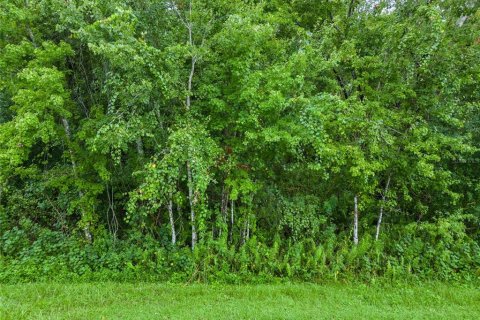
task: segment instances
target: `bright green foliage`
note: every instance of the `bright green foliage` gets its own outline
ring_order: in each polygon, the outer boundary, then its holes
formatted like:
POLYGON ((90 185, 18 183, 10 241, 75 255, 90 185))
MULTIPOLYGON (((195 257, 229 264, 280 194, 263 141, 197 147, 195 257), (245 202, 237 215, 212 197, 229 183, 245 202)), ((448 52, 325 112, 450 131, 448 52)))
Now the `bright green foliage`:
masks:
POLYGON ((4 320, 39 319, 77 319, 94 318, 121 319, 155 319, 159 318, 174 319, 229 319, 233 318, 250 319, 329 319, 333 318, 348 319, 362 318, 375 319, 449 319, 453 318, 474 319, 480 317, 480 309, 478 302, 480 295, 477 288, 433 283, 420 285, 412 285, 385 283, 371 285, 359 284, 351 285, 329 284, 325 285, 289 284, 234 286, 214 285, 208 286, 195 284, 187 286, 177 285, 136 283, 136 284, 100 283, 102 284, 30 284, 0 287, 0 315, 4 320))
POLYGON ((126 1, 0 0, 0 227, 0 280, 5 281, 35 280, 53 276, 64 277, 163 278, 238 281, 284 277, 312 280, 376 276, 417 277, 472 280, 479 277, 480 156, 480 9, 475 0, 290 1, 160 0, 126 1), (352 244, 354 199, 358 199, 360 243, 352 244))

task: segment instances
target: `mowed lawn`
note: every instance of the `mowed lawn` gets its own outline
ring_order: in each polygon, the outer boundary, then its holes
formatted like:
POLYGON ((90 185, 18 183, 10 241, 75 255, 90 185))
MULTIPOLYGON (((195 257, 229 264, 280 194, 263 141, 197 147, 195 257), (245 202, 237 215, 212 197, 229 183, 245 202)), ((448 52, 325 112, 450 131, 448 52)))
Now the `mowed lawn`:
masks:
POLYGON ((327 285, 297 284, 224 286, 226 285, 184 285, 140 283, 136 284, 108 283, 94 283, 90 284, 34 284, 0 285, 0 319, 198 319, 390 319, 480 319, 480 289, 472 286, 466 287, 436 283, 412 286, 400 285, 331 284, 327 285))

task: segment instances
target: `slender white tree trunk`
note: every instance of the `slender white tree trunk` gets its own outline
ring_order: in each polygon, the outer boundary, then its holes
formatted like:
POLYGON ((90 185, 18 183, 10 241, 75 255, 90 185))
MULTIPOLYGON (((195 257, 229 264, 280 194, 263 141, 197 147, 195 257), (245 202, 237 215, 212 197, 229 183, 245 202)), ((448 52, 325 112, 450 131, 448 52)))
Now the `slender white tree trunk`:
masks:
POLYGON ((142 139, 141 137, 137 137, 136 139, 136 143, 137 151, 138 155, 143 158, 144 156, 144 151, 142 139))
MULTIPOLYGON (((190 164, 190 155, 188 155, 188 159, 186 164, 187 168, 188 186, 189 199, 191 214, 191 230, 192 250, 195 247, 197 240, 195 209, 194 210, 195 202, 193 188, 193 178, 191 169, 190 164)), ((194 53, 191 58, 190 71, 187 84, 186 108, 187 112, 190 110, 191 106, 192 84, 195 71, 195 67, 197 59, 194 53)), ((185 26, 187 27, 188 33, 188 41, 190 46, 194 48, 193 33, 193 24, 191 19, 192 17, 192 1, 190 1, 189 8, 189 16, 188 21, 184 22, 185 26)))
POLYGON ((376 230, 375 241, 378 241, 380 231, 381 223, 382 223, 383 211, 384 207, 382 202, 380 209, 377 223, 376 230))
POLYGON ((354 222, 353 235, 353 239, 354 245, 358 245, 358 198, 356 194, 354 197, 354 222))
POLYGON ((390 174, 389 176, 382 196, 382 203, 380 209, 379 215, 377 223, 376 230, 375 240, 378 241, 380 230, 381 225, 383 216, 384 208, 388 191, 391 178, 390 174))
POLYGON ((234 200, 231 200, 231 204, 230 221, 230 231, 229 235, 230 243, 233 243, 233 237, 234 219, 234 200))
POLYGON ((221 226, 219 230, 219 239, 222 235, 222 232, 226 225, 227 230, 228 228, 228 221, 227 223, 228 215, 228 201, 229 196, 227 188, 226 189, 223 185, 222 191, 221 208, 220 212, 221 226))
POLYGON ((169 220, 171 227, 171 240, 172 244, 176 245, 176 233, 175 226, 173 209, 173 205, 172 194, 170 194, 168 206, 169 220))
POLYGON ((191 224, 191 232, 192 248, 193 250, 196 244, 197 240, 197 239, 195 212, 194 208, 195 206, 195 202, 193 188, 193 183, 192 174, 190 166, 190 161, 187 161, 187 172, 188 184, 189 202, 190 206, 191 224))

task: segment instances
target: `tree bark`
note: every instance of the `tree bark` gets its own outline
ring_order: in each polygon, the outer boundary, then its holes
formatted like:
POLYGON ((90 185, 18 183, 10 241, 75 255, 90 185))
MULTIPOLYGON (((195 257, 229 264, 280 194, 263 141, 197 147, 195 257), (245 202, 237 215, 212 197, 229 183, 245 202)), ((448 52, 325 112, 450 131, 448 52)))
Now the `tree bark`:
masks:
POLYGON ((109 208, 107 210, 107 221, 109 228, 109 230, 113 235, 115 241, 117 238, 117 234, 119 227, 118 220, 115 211, 114 197, 113 186, 109 190, 108 184, 107 182, 106 187, 107 195, 109 204, 109 208), (109 211, 111 211, 112 215, 111 221, 109 215, 109 211))
MULTIPOLYGON (((197 235, 195 223, 195 212, 194 207, 195 205, 193 187, 193 180, 192 173, 190 165, 190 155, 188 155, 188 159, 186 163, 187 168, 189 200, 191 213, 191 229, 192 250, 195 246, 197 241, 197 235)), ((196 57, 193 53, 191 59, 190 71, 187 84, 186 109, 188 113, 191 107, 191 94, 192 88, 193 78, 195 71, 196 57)), ((191 20, 192 14, 192 1, 190 1, 189 6, 189 20, 185 24, 188 30, 189 44, 192 48, 194 46, 193 35, 193 24, 191 20)))
POLYGON ((232 245, 233 242, 233 237, 234 219, 234 200, 231 200, 231 204, 230 221, 230 225, 229 240, 232 245))
POLYGON ((380 230, 381 225, 383 216, 384 207, 386 200, 387 193, 388 191, 391 178, 391 175, 389 175, 388 178, 382 197, 382 203, 381 205, 378 219, 376 229, 375 241, 378 241, 380 230))
POLYGON ((196 223, 195 214, 195 209, 194 211, 195 204, 193 188, 193 182, 191 169, 190 165, 190 161, 187 161, 187 172, 188 184, 189 202, 190 206, 191 224, 191 245, 193 250, 195 246, 197 241, 196 223))
POLYGON ((222 233, 222 231, 225 227, 226 225, 228 229, 228 219, 228 205, 229 195, 227 189, 224 184, 222 190, 221 209, 220 215, 221 221, 221 226, 219 230, 219 237, 221 237, 222 233))
POLYGON ((354 224, 353 235, 353 239, 354 245, 358 245, 358 198, 356 194, 354 197, 354 224))
POLYGON ((173 209, 173 205, 172 194, 170 194, 168 205, 169 220, 171 227, 171 241, 174 246, 176 243, 176 234, 174 218, 173 209))
POLYGON ((250 217, 248 213, 247 217, 246 232, 246 242, 250 237, 250 217))
POLYGON ((136 143, 137 151, 138 155, 142 158, 144 157, 144 153, 143 142, 141 137, 137 137, 136 139, 136 143))

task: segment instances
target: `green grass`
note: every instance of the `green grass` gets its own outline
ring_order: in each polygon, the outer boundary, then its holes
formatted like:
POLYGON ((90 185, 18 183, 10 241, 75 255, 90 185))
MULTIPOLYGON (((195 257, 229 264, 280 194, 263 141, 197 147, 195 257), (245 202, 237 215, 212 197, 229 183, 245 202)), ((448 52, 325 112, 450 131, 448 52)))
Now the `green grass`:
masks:
POLYGON ((433 283, 414 286, 398 285, 331 284, 327 285, 300 284, 224 286, 216 285, 187 285, 151 284, 92 283, 94 284, 25 284, 0 286, 0 319, 198 319, 390 319, 480 319, 480 290, 476 288, 433 283))

